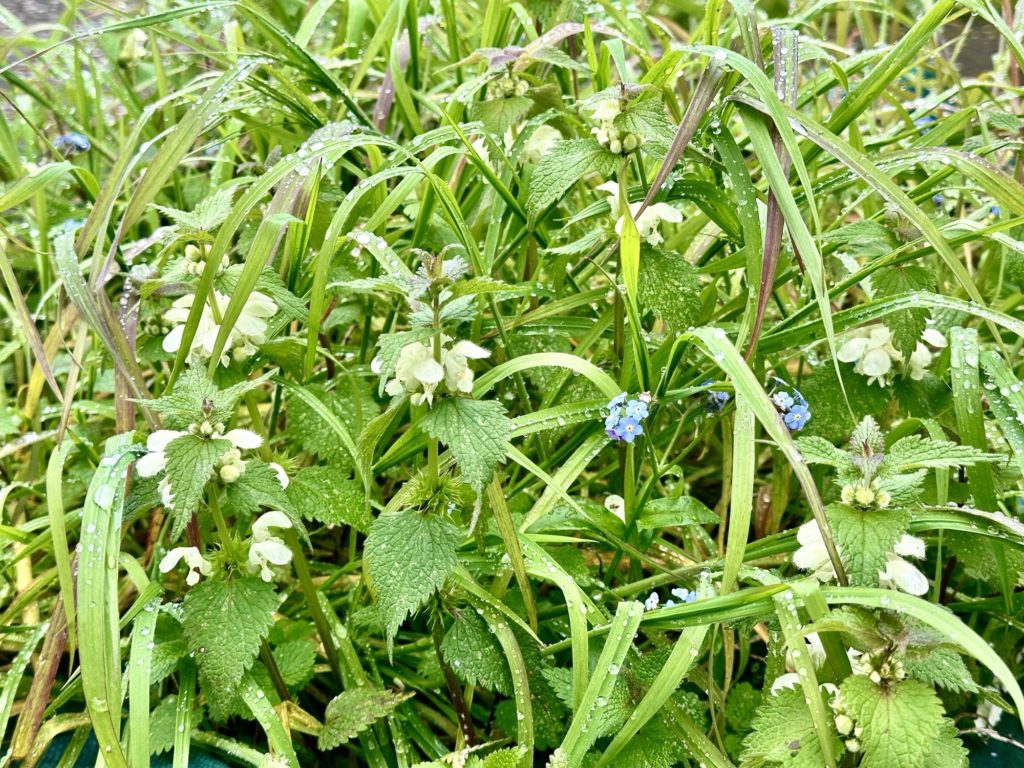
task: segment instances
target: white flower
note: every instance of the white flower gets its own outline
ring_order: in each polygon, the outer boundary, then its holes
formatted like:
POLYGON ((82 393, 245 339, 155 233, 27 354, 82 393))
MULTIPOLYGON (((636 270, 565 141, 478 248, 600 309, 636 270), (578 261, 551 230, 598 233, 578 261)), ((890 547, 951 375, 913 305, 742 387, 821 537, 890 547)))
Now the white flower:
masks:
POLYGON ((136 470, 140 476, 146 478, 155 476, 164 469, 166 462, 165 450, 171 441, 188 433, 184 431, 162 429, 151 433, 147 439, 147 453, 136 462, 136 470))
POLYGON ((621 101, 615 97, 610 99, 604 99, 591 108, 591 114, 593 119, 599 121, 610 121, 615 119, 621 112, 621 101))
POLYGON ((282 465, 272 461, 269 466, 275 473, 282 489, 287 489, 290 481, 287 474, 282 465))
POLYGON ((259 570, 261 578, 267 582, 272 581, 273 575, 270 565, 284 565, 290 562, 292 555, 291 550, 283 540, 271 534, 270 529, 274 528, 285 529, 292 527, 292 521, 281 511, 270 511, 262 515, 254 522, 252 540, 249 551, 248 560, 250 571, 254 572, 259 570))
POLYGON ((891 333, 885 325, 877 324, 855 331, 852 335, 837 351, 837 357, 841 362, 854 363, 854 371, 869 378, 868 384, 877 383, 884 388, 888 382, 888 376, 892 369, 894 363, 900 360, 901 356, 892 343, 891 333))
MULTIPOLYGON (((489 356, 490 352, 468 340, 461 340, 448 347, 451 339, 442 337, 441 362, 435 360, 432 346, 421 342, 413 342, 402 348, 395 369, 394 378, 385 384, 385 392, 393 396, 406 392, 410 394, 410 400, 415 406, 424 402, 431 404, 437 387, 443 380, 449 392, 471 394, 474 375, 468 364, 469 359, 482 359, 489 356)), ((381 364, 375 360, 370 367, 379 373, 381 364)))
POLYGON ((622 496, 614 494, 607 497, 604 503, 605 508, 625 523, 625 502, 622 496))
MULTIPOLYGON (((241 450, 250 450, 258 448, 262 443, 262 437, 250 429, 234 429, 222 434, 223 425, 215 424, 211 425, 209 421, 205 421, 198 425, 192 425, 188 431, 162 429, 151 433, 147 439, 147 453, 136 462, 136 470, 140 476, 146 478, 155 476, 164 471, 166 464, 166 451, 169 444, 179 437, 192 434, 206 438, 227 440, 232 446, 220 457, 218 471, 222 480, 227 483, 234 482, 244 471, 245 463, 241 458, 241 450)), ((172 492, 165 477, 159 484, 163 504, 170 507, 172 500, 172 492)))
POLYGON ((524 163, 537 164, 556 142, 562 139, 562 134, 556 129, 546 124, 537 127, 524 144, 520 153, 520 160, 524 163))
MULTIPOLYGON (((895 366, 903 363, 903 355, 893 344, 891 332, 884 324, 874 324, 854 331, 837 351, 837 357, 841 362, 854 363, 854 371, 869 378, 868 384, 876 383, 884 387, 889 383, 890 375, 895 373, 895 366)), ((926 344, 939 348, 946 346, 946 338, 934 328, 926 328, 922 336, 923 343, 918 342, 913 353, 909 356, 907 373, 913 381, 922 379, 926 370, 933 360, 933 354, 926 344)))
POLYGON ((434 390, 444 377, 444 367, 434 359, 432 347, 420 342, 412 342, 401 349, 395 370, 395 378, 385 386, 385 391, 391 396, 397 395, 404 391, 410 394, 412 403, 417 406, 423 402, 432 403, 434 390))
MULTIPOLYGON (((664 241, 659 229, 661 222, 676 223, 682 222, 682 213, 666 203, 657 203, 650 205, 640 213, 642 202, 629 203, 630 216, 634 219, 639 236, 642 240, 653 246, 660 245, 664 241)), ((596 187, 598 190, 607 192, 612 215, 618 217, 615 227, 616 233, 621 236, 623 217, 619 216, 619 185, 612 180, 596 187)))
POLYGON ((176 567, 180 561, 184 560, 189 569, 185 582, 190 586, 197 584, 201 576, 208 576, 212 571, 212 564, 204 558, 196 547, 178 547, 169 551, 162 559, 159 565, 160 573, 167 573, 176 567))
POLYGON ((984 699, 977 705, 977 716, 974 721, 977 729, 994 729, 999 722, 1003 714, 1003 710, 986 699, 984 699))
POLYGON ((879 572, 880 586, 887 588, 895 588, 913 595, 920 596, 927 593, 929 586, 927 578, 915 565, 903 558, 908 557, 922 559, 925 555, 925 544, 923 540, 909 535, 904 535, 896 542, 893 552, 886 554, 886 566, 884 570, 879 572))
POLYGON ((789 689, 796 689, 800 684, 800 676, 794 672, 789 672, 778 676, 773 682, 770 688, 771 695, 778 695, 782 690, 789 689))
POLYGON ((472 392, 474 374, 468 366, 468 359, 483 359, 489 356, 489 351, 468 340, 459 340, 451 348, 442 350, 442 365, 444 369, 446 387, 452 392, 460 392, 468 394, 472 392))
MULTIPOLYGON (((220 365, 228 365, 232 356, 238 361, 255 353, 257 346, 266 342, 267 320, 277 312, 277 306, 271 298, 260 292, 252 292, 228 335, 220 360, 220 365)), ((204 306, 195 335, 190 345, 190 352, 206 360, 211 357, 220 326, 215 318, 222 317, 231 297, 213 290, 213 301, 217 309, 216 315, 208 302, 204 306)), ((174 354, 180 349, 184 327, 195 298, 194 293, 178 298, 164 315, 164 320, 177 325, 165 336, 162 346, 165 351, 174 354)))
POLYGON ((836 574, 819 527, 815 521, 811 520, 800 527, 797 534, 797 540, 801 545, 793 556, 793 562, 796 567, 802 570, 811 571, 814 578, 822 582, 835 580, 836 574))

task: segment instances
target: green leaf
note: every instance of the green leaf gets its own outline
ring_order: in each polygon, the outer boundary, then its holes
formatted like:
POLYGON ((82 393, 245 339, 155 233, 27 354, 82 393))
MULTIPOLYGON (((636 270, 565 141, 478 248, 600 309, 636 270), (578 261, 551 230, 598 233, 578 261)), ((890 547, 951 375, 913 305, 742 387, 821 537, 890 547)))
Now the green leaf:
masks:
POLYGON ((165 478, 171 495, 170 509, 173 519, 171 534, 172 540, 179 537, 202 500, 204 488, 212 473, 218 459, 231 448, 231 442, 221 439, 206 439, 187 433, 171 441, 166 448, 165 478))
POLYGON ((663 498, 650 500, 645 504, 637 523, 638 527, 642 530, 656 529, 679 526, 714 524, 720 522, 720 517, 699 500, 691 496, 684 496, 676 498, 663 498))
POLYGON ((274 586, 255 577, 244 576, 225 581, 209 579, 202 581, 188 592, 183 603, 183 631, 188 648, 198 663, 204 693, 222 700, 236 691, 245 673, 250 669, 273 622, 272 614, 278 604, 274 586))
POLYGON ((324 725, 318 740, 318 746, 321 751, 330 750, 347 742, 378 720, 388 715, 399 705, 413 695, 412 693, 401 694, 388 690, 380 690, 367 687, 348 689, 330 701, 326 709, 324 725))
POLYGON ((907 675, 923 682, 955 692, 976 692, 978 688, 960 654, 950 648, 937 648, 920 658, 908 658, 903 661, 907 675))
POLYGON ((487 131, 500 139, 510 127, 518 122, 533 107, 533 100, 525 96, 513 96, 506 98, 496 98, 472 103, 470 111, 471 120, 481 122, 487 131))
POLYGON ((265 381, 265 377, 242 381, 222 389, 207 376, 203 366, 196 366, 188 369, 176 382, 172 392, 159 398, 147 401, 146 405, 149 410, 165 415, 165 428, 183 429, 194 423, 200 423, 207 417, 212 423, 227 423, 233 415, 239 399, 245 393, 259 386, 265 381))
POLYGON ((823 464, 842 469, 850 469, 851 461, 847 452, 833 445, 830 441, 818 436, 800 436, 795 439, 798 448, 808 464, 823 464))
POLYGON ((944 768, 968 768, 969 763, 968 752, 959 738, 955 724, 949 719, 943 718, 943 723, 937 739, 933 741, 931 751, 925 761, 925 766, 934 766, 944 768))
POLYGON ((954 468, 960 466, 972 466, 979 462, 1005 460, 1004 455, 990 454, 968 445, 961 445, 948 441, 936 440, 917 435, 910 435, 899 440, 891 446, 885 455, 881 468, 887 471, 898 472, 921 468, 954 468))
POLYGON ((643 137, 642 149, 657 157, 664 157, 675 134, 675 129, 669 120, 659 93, 646 98, 631 99, 625 104, 621 112, 613 121, 615 127, 624 132, 635 133, 643 137))
MULTIPOLYGON (((277 306, 278 310, 294 320, 302 320, 306 319, 307 308, 305 303, 291 292, 275 271, 269 268, 265 268, 257 275, 253 289, 270 297, 277 306)), ((244 268, 244 264, 233 264, 226 269, 217 277, 217 289, 229 295, 233 293, 238 283, 244 268)))
MULTIPOLYGON (((871 284, 878 298, 884 298, 915 290, 934 290, 936 286, 935 276, 929 269, 915 265, 905 265, 884 268, 872 273, 871 284)), ((927 308, 911 308, 893 312, 886 316, 885 323, 891 332, 893 344, 902 354, 905 360, 914 352, 923 335, 930 312, 927 308)))
POLYGON ((368 531, 373 520, 366 503, 362 485, 349 477, 347 471, 336 467, 324 466, 312 466, 301 469, 292 479, 287 490, 287 495, 295 509, 304 519, 317 521, 326 525, 348 525, 363 533, 368 531))
POLYGON ((861 676, 852 676, 844 680, 840 688, 845 706, 857 726, 863 728, 860 740, 863 754, 860 768, 923 768, 943 725, 943 705, 933 689, 920 681, 908 679, 890 685, 880 686, 861 676))
POLYGON ((603 176, 610 176, 617 168, 619 157, 603 147, 594 139, 573 139, 556 142, 543 157, 530 178, 527 211, 531 218, 535 218, 564 195, 575 183, 588 173, 595 172, 603 176))
POLYGON ((826 514, 852 586, 877 586, 879 582, 879 572, 886 569, 886 553, 891 552, 896 542, 906 531, 909 524, 909 514, 901 510, 859 510, 836 502, 826 507, 826 514))
POLYGON ((470 685, 479 686, 507 695, 512 693, 511 673, 501 648, 494 636, 488 629, 486 623, 473 611, 460 611, 442 641, 441 650, 445 660, 459 678, 470 685))
POLYGON ((276 473, 269 465, 258 459, 250 459, 245 462, 245 469, 236 481, 225 485, 225 491, 229 505, 234 513, 244 515, 252 515, 265 507, 286 512, 295 519, 294 511, 291 502, 276 473))
POLYGON ((423 417, 420 423, 425 432, 445 444, 451 451, 461 471, 463 478, 479 495, 490 481, 496 467, 505 458, 512 429, 512 423, 505 414, 505 409, 499 402, 492 400, 485 401, 454 397, 442 399, 423 417))
MULTIPOLYGON (((339 438, 338 434, 305 399, 295 392, 288 395, 286 414, 288 419, 287 430, 290 437, 297 441, 307 452, 315 454, 328 463, 345 468, 352 468, 352 459, 348 448, 339 438)), ((358 434, 364 424, 377 414, 378 408, 370 392, 358 379, 351 385, 340 386, 327 392, 320 386, 310 386, 305 388, 306 393, 320 401, 348 430, 349 435, 358 434)))
POLYGON ((463 536, 453 524, 436 515, 425 514, 413 509, 406 509, 398 512, 381 515, 373 523, 365 543, 364 554, 372 588, 377 598, 380 613, 390 644, 405 618, 421 606, 445 581, 457 564, 457 549, 463 536))
POLYGON ((641 304, 649 308, 673 331, 684 331, 699 322, 702 303, 701 298, 701 281, 697 271, 682 255, 644 246, 640 258, 638 286, 638 296, 641 304))
MULTIPOLYGON (((810 713, 804 701, 804 695, 801 689, 783 689, 776 695, 766 696, 753 721, 753 730, 744 740, 741 768, 760 768, 767 765, 778 765, 787 768, 820 768, 825 764, 810 713)), ((839 752, 839 743, 837 738, 835 751, 839 752)))
POLYGON ((180 233, 184 235, 213 232, 226 219, 230 212, 235 189, 230 187, 215 192, 198 203, 193 210, 188 212, 155 204, 152 206, 177 225, 180 233))

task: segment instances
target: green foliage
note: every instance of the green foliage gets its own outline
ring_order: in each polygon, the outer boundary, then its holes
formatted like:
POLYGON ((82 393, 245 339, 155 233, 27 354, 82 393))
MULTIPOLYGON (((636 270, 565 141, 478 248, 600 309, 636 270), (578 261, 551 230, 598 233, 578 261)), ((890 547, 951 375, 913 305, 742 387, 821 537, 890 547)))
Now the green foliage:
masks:
POLYGON ((942 704, 932 688, 916 680, 907 680, 887 685, 877 685, 864 677, 854 676, 846 679, 840 687, 843 699, 854 721, 863 728, 861 743, 863 757, 860 764, 866 768, 880 768, 897 765, 918 768, 924 767, 944 727, 942 704))
POLYGON ((585 174, 593 172, 606 176, 614 172, 620 159, 592 139, 561 140, 545 155, 531 177, 527 207, 532 217, 536 217, 563 196, 585 174))
POLYGON ((314 520, 326 525, 350 525, 362 532, 368 532, 372 520, 366 507, 362 486, 348 475, 347 471, 333 466, 312 466, 301 469, 292 479, 287 490, 287 496, 295 510, 306 520, 314 520))
POLYGON ((653 311, 673 332, 682 332, 698 323, 701 309, 701 283, 696 269, 676 254, 654 248, 644 247, 641 252, 641 263, 639 277, 639 300, 653 311))
POLYGON ((784 689, 777 695, 769 696, 758 710, 753 722, 753 731, 745 738, 741 768, 760 768, 768 766, 784 766, 788 768, 819 768, 823 763, 821 747, 815 732, 810 713, 805 703, 802 691, 795 689, 784 689))
POLYGON ((443 640, 440 647, 446 662, 460 679, 471 685, 479 686, 508 695, 512 692, 511 674, 500 646, 481 618, 472 612, 463 611, 458 614, 443 640))
POLYGON ((349 689, 336 697, 327 705, 324 724, 318 739, 319 749, 324 750, 333 749, 349 741, 378 720, 389 715, 396 707, 409 698, 410 694, 401 694, 388 690, 379 690, 367 687, 349 689))
POLYGON ((894 545, 907 529, 910 517, 905 512, 896 510, 864 510, 837 503, 826 508, 826 514, 851 584, 855 586, 877 586, 879 572, 885 570, 886 554, 892 552, 894 545))
POLYGON ((370 583, 374 591, 388 640, 392 642, 399 627, 408 615, 416 610, 443 584, 457 563, 456 551, 463 536, 453 524, 437 515, 408 509, 379 516, 372 525, 365 546, 365 557, 370 583))
POLYGON ((165 480, 170 494, 170 510, 173 516, 172 539, 179 536, 197 509, 203 497, 203 492, 218 460, 232 446, 227 440, 202 438, 194 435, 186 434, 171 441, 166 448, 165 480))
POLYGON ((272 585, 254 577, 243 576, 227 580, 205 580, 189 591, 183 603, 183 623, 184 637, 189 651, 197 661, 204 692, 209 699, 221 705, 236 691, 246 671, 250 669, 269 630, 278 600, 272 585))
POLYGON ((511 424, 502 405, 494 401, 484 401, 461 398, 448 398, 440 402, 425 415, 421 422, 423 430, 450 448, 460 469, 463 479, 480 494, 490 480, 497 466, 505 457, 511 432, 511 424))

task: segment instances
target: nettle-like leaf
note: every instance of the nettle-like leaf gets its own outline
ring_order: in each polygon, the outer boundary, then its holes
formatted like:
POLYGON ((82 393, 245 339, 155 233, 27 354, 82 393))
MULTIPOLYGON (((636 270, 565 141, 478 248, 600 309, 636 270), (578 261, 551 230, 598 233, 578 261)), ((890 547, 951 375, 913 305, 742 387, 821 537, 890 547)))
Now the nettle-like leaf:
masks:
MULTIPOLYGON (((766 697, 753 721, 753 730, 744 740, 744 749, 741 760, 741 768, 761 768, 765 766, 784 766, 788 768, 820 768, 825 764, 810 712, 805 702, 802 690, 784 689, 777 694, 766 697)), ((839 741, 836 737, 834 749, 837 754, 840 750, 839 741)))
POLYGON ((293 506, 275 471, 266 463, 258 459, 250 459, 245 462, 245 469, 236 481, 225 485, 227 503, 235 514, 251 515, 265 508, 279 510, 296 519, 293 506))
POLYGON ((452 397, 442 399, 422 418, 420 425, 427 434, 441 441, 450 449, 461 471, 463 480, 479 494, 490 481, 497 466, 505 457, 511 435, 512 425, 503 406, 495 400, 484 401, 465 398, 452 397))
POLYGON ((186 235, 214 232, 227 217, 230 212, 235 189, 230 187, 215 192, 198 203, 192 211, 184 211, 169 207, 153 204, 153 207, 176 224, 180 233, 186 235))
POLYGON ((203 492, 218 460, 232 446, 229 441, 221 439, 206 439, 187 433, 170 442, 166 448, 165 480, 168 484, 171 495, 170 511, 173 518, 171 538, 176 539, 182 532, 203 499, 203 492))
POLYGON ((955 723, 948 719, 944 718, 937 738, 933 741, 931 750, 924 763, 925 766, 932 766, 944 768, 969 768, 969 753, 958 736, 955 723))
POLYGON ((350 477, 348 471, 336 467, 322 466, 312 466, 301 469, 292 479, 287 490, 287 495, 295 509, 304 519, 317 521, 326 525, 349 525, 364 533, 368 531, 373 520, 367 505, 362 485, 350 477))
POLYGON ((675 135, 675 128, 670 121, 659 92, 655 92, 650 96, 631 99, 625 103, 621 112, 613 121, 615 127, 624 132, 637 134, 643 137, 642 149, 656 157, 664 157, 675 135))
POLYGON ((470 120, 481 122, 486 130, 491 134, 501 138, 509 128, 519 122, 533 106, 533 100, 526 96, 514 96, 504 98, 496 98, 475 102, 470 107, 470 120))
POLYGON ((207 418, 212 422, 228 422, 233 415, 239 399, 247 392, 263 384, 270 376, 263 376, 250 380, 243 380, 221 388, 208 377, 203 366, 190 366, 179 378, 170 394, 145 402, 149 410, 165 415, 165 428, 181 429, 207 418))
POLYGON ((493 633, 489 631, 487 625, 474 611, 460 611, 442 641, 441 650, 445 660, 459 678, 470 685, 479 686, 507 695, 512 694, 512 679, 506 658, 493 633))
POLYGON ((677 498, 662 498, 650 500, 645 504, 637 523, 638 527, 642 530, 681 526, 714 524, 720 521, 719 515, 697 499, 691 496, 682 496, 677 498))
POLYGON ((617 768, 671 768, 679 764, 680 760, 686 756, 686 749, 682 743, 662 720, 656 718, 647 722, 616 757, 614 763, 617 768))
POLYGON ((641 303, 652 310, 671 330, 682 332, 699 322, 702 303, 701 298, 702 285, 698 272, 681 254, 664 251, 644 245, 641 251, 638 291, 641 303))
POLYGON ((877 685, 864 676, 851 676, 845 679, 840 688, 845 706, 857 725, 863 729, 860 740, 863 756, 860 768, 923 768, 936 740, 940 735, 944 723, 942 703, 931 687, 917 680, 907 679, 888 685, 877 685))
MULTIPOLYGON (((914 265, 903 265, 882 268, 871 275, 871 283, 877 298, 884 298, 918 290, 935 291, 936 281, 934 273, 925 267, 914 265)), ((926 309, 913 308, 899 310, 888 313, 885 318, 885 323, 891 332, 893 344, 906 360, 915 351, 925 329, 930 310, 926 309)))
POLYGON ((205 693, 222 701, 229 699, 258 655, 262 640, 266 637, 273 622, 272 615, 278 604, 274 586, 255 577, 244 576, 225 580, 206 579, 190 589, 183 602, 183 627, 186 643, 199 665, 200 678, 205 693))
MULTIPOLYGON (((334 430, 317 412, 298 395, 288 396, 286 410, 288 435, 299 443, 305 451, 315 454, 328 463, 349 470, 352 465, 351 457, 334 430)), ((316 385, 306 387, 307 391, 324 403, 348 429, 351 435, 359 434, 360 427, 378 414, 378 406, 369 389, 361 379, 350 378, 328 392, 316 385)))
POLYGON ((833 503, 826 508, 826 515, 851 585, 856 586, 878 586, 879 572, 885 570, 887 552, 891 552, 896 542, 906 531, 909 524, 909 514, 903 510, 861 510, 839 503, 833 503))
POLYGON ((373 523, 365 543, 364 555, 370 579, 389 644, 393 641, 399 627, 407 616, 419 608, 445 581, 457 564, 457 550, 462 538, 460 531, 449 521, 437 515, 423 513, 413 508, 381 515, 373 523))
POLYGON ((321 751, 330 750, 354 738, 361 732, 378 720, 388 715, 399 705, 413 695, 412 693, 399 693, 367 687, 348 689, 330 701, 326 709, 324 725, 318 740, 318 746, 321 751))
POLYGON ((840 469, 852 469, 850 455, 845 451, 837 447, 824 438, 816 436, 799 436, 795 441, 799 450, 805 461, 809 464, 823 464, 840 469))
POLYGON ((887 473, 898 473, 921 468, 955 468, 961 466, 972 466, 980 462, 1005 460, 1004 456, 986 453, 972 446, 960 445, 949 441, 937 440, 917 435, 910 435, 895 442, 887 451, 879 471, 887 473))
POLYGON ((616 169, 621 158, 603 147, 593 138, 557 141, 543 157, 530 178, 527 210, 531 218, 535 218, 564 195, 573 185, 587 174, 594 173, 609 177, 616 169))
POLYGON ((976 692, 978 688, 960 654, 949 648, 936 648, 917 659, 909 655, 904 661, 904 667, 908 676, 953 692, 976 692))

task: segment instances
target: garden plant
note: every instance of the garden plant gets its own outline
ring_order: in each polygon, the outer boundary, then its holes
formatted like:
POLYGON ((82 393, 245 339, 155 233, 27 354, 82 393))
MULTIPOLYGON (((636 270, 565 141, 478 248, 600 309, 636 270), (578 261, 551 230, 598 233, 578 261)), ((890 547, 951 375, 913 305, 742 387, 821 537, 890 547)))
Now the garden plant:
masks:
POLYGON ((988 1, 520 0, 151 0, 119 6, 71 1, 47 24, 27 25, 0 7, 0 308, 0 766, 367 766, 371 768, 941 768, 1023 764, 1024 516, 1024 195, 1021 10, 988 1))

